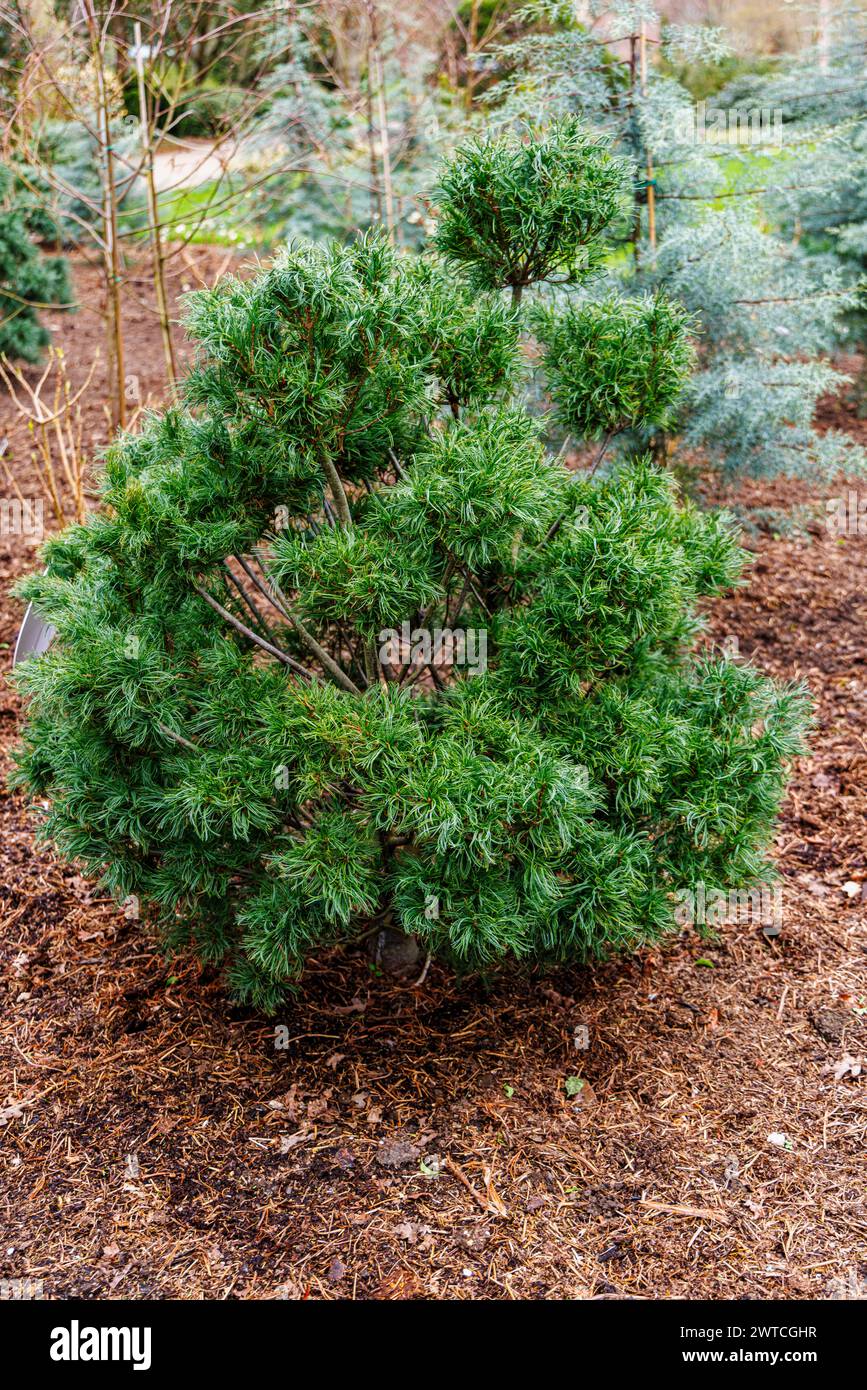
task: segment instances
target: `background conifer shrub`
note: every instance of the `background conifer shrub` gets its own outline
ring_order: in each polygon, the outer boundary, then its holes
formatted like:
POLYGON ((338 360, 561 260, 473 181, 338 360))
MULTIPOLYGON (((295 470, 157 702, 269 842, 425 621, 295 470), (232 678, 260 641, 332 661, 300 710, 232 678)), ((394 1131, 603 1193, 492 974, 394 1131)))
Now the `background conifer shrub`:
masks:
MULTIPOLYGON (((682 502, 672 478, 641 457, 602 480, 569 472, 511 390, 519 374, 519 313, 478 281, 507 286, 509 266, 543 279, 613 215, 609 157, 568 123, 505 154, 518 221, 498 220, 492 255, 456 253, 475 289, 435 261, 420 267, 372 235, 347 248, 289 247, 266 272, 190 296, 187 324, 198 350, 179 405, 113 442, 106 459, 100 512, 46 544, 45 571, 21 586, 59 634, 47 656, 25 663, 19 678, 31 702, 18 776, 49 808, 43 831, 123 899, 134 894, 171 944, 223 965, 238 997, 272 1009, 313 950, 358 936, 373 920, 417 934, 426 949, 463 965, 580 959, 654 939, 674 926, 675 895, 701 880, 709 889, 761 880, 787 763, 800 750, 806 700, 800 687, 777 686, 751 667, 692 653, 702 600, 737 581, 743 557, 728 521, 682 502), (580 218, 558 220, 554 257, 531 261, 525 248, 552 228, 547 181, 558 139, 565 166, 581 150, 580 218), (483 634, 486 663, 431 660, 419 633, 483 634)), ((585 305, 571 350, 568 407, 592 433, 612 393, 582 406, 577 363, 596 341, 602 357, 588 380, 618 385, 615 415, 628 428, 663 419, 688 371, 685 317, 659 300, 618 307, 585 305), (665 352, 651 352, 642 324, 663 324, 665 352)), ((488 180, 490 148, 445 171, 443 217, 455 227, 488 180)))
POLYGON ((32 209, 9 169, 0 165, 0 356, 32 363, 38 362, 49 342, 49 333, 41 321, 42 311, 69 309, 73 298, 67 263, 64 258, 43 256, 32 238, 32 209))

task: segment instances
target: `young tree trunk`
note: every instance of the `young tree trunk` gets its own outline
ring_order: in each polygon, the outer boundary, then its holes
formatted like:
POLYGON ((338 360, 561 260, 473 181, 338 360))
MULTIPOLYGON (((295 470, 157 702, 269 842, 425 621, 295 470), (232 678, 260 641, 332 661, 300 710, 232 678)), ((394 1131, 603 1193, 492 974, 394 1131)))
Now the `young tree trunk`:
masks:
POLYGON ((100 167, 102 183, 103 270, 106 287, 106 336, 109 379, 111 424, 114 429, 126 425, 126 388, 121 310, 121 284, 117 221, 117 200, 114 173, 114 161, 111 140, 111 122, 106 81, 104 41, 100 33, 92 3, 86 3, 84 9, 91 45, 96 85, 98 136, 100 148, 100 167))
POLYGON ((148 218, 151 230, 152 260, 154 286, 169 390, 174 396, 177 372, 169 314, 158 200, 154 171, 152 130, 148 111, 147 94, 145 81, 141 26, 137 20, 134 27, 136 51, 136 67, 139 103, 139 116, 144 156, 144 174, 147 193, 148 218))

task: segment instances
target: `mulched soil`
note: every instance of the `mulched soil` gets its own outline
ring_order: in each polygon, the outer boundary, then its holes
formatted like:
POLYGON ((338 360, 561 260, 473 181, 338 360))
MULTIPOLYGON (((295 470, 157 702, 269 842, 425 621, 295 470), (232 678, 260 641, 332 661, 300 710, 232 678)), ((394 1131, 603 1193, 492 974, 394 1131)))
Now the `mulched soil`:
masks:
MULTIPOLYGON (((841 1062, 867 1054, 865 778, 867 735, 864 634, 867 617, 867 540, 837 540, 819 526, 801 539, 764 538, 746 588, 714 605, 711 633, 779 677, 805 676, 817 700, 814 754, 796 769, 778 835, 784 914, 779 937, 751 923, 725 928, 715 943, 686 932, 663 947, 591 969, 461 981, 435 964, 419 989, 379 977, 363 948, 328 954, 311 966, 295 1002, 275 1021, 231 1007, 214 976, 191 962, 167 962, 138 926, 34 840, 34 820, 18 796, 2 795, 0 866, 2 1276, 43 1279, 46 1297, 264 1299, 852 1298, 867 1294, 863 1192, 865 1079, 841 1062)), ((151 313, 132 305, 128 357, 145 393, 160 391, 162 357, 151 313)), ((3 641, 13 643, 22 606, 4 595, 10 579, 33 563, 33 550, 6 536, 0 542, 3 641)), ((101 330, 95 313, 58 320, 74 374, 85 372, 101 330)), ((767 508, 821 496, 780 483, 747 489, 742 499, 767 508)), ((14 692, 4 686, 0 698, 2 747, 14 742, 20 711, 14 692)), ((87 431, 95 442, 106 434, 98 389, 88 405, 87 431)), ((93 272, 77 267, 82 303, 99 303, 93 272)), ((866 433, 839 402, 828 402, 826 418, 866 433)), ((206 279, 219 267, 219 255, 196 253, 206 279)), ((0 397, 0 436, 11 424, 8 402, 0 397)))

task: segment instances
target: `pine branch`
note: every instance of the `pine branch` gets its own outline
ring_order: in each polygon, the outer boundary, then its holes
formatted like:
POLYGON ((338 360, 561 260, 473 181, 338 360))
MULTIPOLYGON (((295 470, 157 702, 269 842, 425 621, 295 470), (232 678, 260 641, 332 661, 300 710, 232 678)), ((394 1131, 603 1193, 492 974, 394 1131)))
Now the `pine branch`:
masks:
MULTIPOLYGON (((342 687, 350 693, 357 694, 362 693, 351 679, 306 628, 289 606, 288 601, 274 580, 269 575, 268 582, 270 594, 245 563, 242 557, 238 557, 247 572, 263 593, 267 595, 283 615, 293 626, 301 638, 323 666, 342 687)), ((265 572, 266 568, 260 553, 256 551, 256 557, 265 572)))
POLYGON ((170 728, 161 721, 156 720, 157 727, 165 736, 178 743, 190 751, 197 752, 201 751, 198 745, 190 740, 179 734, 170 728))
POLYGON ((315 676, 288 654, 259 635, 238 619, 198 584, 193 580, 193 587, 208 604, 215 611, 237 631, 289 667, 309 680, 316 680, 315 676))
POLYGON ((347 496, 337 469, 333 462, 324 452, 320 452, 320 463, 331 490, 340 524, 349 531, 352 527, 352 517, 347 496))
POLYGON ((257 621, 261 632, 270 641, 274 642, 274 634, 260 610, 253 599, 246 591, 237 577, 233 572, 227 562, 224 562, 225 573, 237 591, 246 606, 257 621))

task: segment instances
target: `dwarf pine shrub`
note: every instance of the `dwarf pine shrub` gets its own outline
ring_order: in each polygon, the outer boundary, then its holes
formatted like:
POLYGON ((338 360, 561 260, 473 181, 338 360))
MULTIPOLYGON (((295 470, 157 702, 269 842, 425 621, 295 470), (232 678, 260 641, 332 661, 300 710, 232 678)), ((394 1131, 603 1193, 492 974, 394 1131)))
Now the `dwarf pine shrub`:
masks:
MULTIPOLYGON (((180 405, 116 440, 106 455, 101 511, 46 544, 45 571, 21 587, 58 630, 51 651, 21 668, 31 708, 19 765, 21 781, 49 806, 44 833, 160 926, 168 942, 224 966, 237 996, 273 1008, 310 953, 382 922, 418 936, 424 948, 460 964, 577 960, 650 941, 676 925, 675 904, 698 881, 710 892, 766 878, 765 849, 803 718, 803 692, 775 685, 750 666, 692 653, 700 601, 737 581, 743 557, 727 520, 680 501, 673 479, 640 457, 605 479, 571 472, 546 450, 538 421, 518 403, 520 309, 501 293, 532 275, 586 276, 608 215, 614 161, 567 122, 562 138, 573 188, 547 187, 559 130, 546 134, 542 154, 474 147, 442 179, 440 261, 406 259, 375 234, 347 247, 290 246, 264 273, 190 296, 187 324, 198 350, 180 405), (495 165, 503 193, 471 236, 464 214, 493 185, 472 186, 495 165), (546 239, 550 258, 529 250, 546 239)), ((584 308, 573 347, 551 340, 566 410, 587 434, 664 415, 688 371, 685 321, 661 302, 584 308), (593 401, 579 401, 582 370, 593 401), (647 352, 653 332, 665 350, 647 352)))

